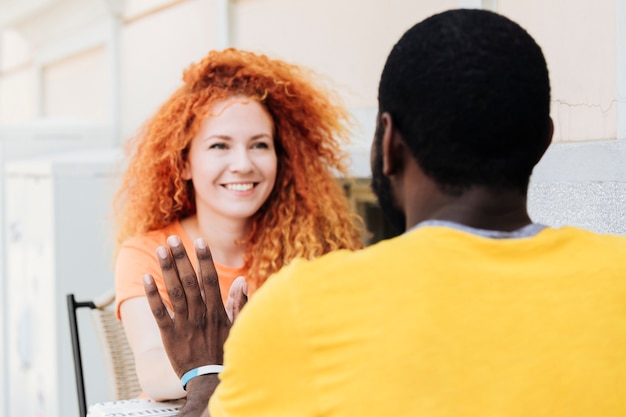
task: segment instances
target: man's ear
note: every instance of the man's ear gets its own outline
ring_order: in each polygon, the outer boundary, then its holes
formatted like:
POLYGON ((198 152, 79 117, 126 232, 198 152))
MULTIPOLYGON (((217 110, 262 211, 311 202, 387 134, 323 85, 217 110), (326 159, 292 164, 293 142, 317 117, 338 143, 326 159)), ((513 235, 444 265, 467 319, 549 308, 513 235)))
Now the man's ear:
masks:
POLYGON ((399 133, 396 129, 391 115, 386 112, 381 115, 381 122, 383 126, 383 132, 381 149, 383 166, 382 164, 383 174, 387 176, 393 175, 398 173, 403 169, 404 163, 403 157, 407 150, 405 145, 399 133))
POLYGON ((554 124, 552 118, 550 118, 549 121, 549 128, 543 145, 543 149, 542 149, 540 154, 538 155, 537 162, 541 159, 552 142, 552 140, 554 132, 554 124))
POLYGON ((544 149, 544 153, 552 142, 554 131, 554 124, 552 118, 550 118, 549 121, 550 125, 549 126, 549 131, 546 138, 545 151, 544 149))

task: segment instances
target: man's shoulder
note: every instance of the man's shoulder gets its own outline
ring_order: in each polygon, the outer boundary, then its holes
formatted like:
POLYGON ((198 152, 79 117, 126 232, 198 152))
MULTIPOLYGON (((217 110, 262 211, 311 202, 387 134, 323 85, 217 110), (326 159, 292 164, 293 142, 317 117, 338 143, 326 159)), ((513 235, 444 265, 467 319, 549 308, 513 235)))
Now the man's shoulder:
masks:
POLYGON ((399 248, 407 246, 401 242, 406 241, 404 236, 382 241, 362 249, 353 251, 345 249, 334 251, 312 260, 308 260, 300 258, 295 259, 275 274, 260 288, 259 292, 263 291, 265 287, 273 292, 294 292, 299 294, 315 292, 323 287, 334 286, 354 280, 359 276, 367 275, 374 269, 387 262, 396 262, 398 258, 402 258, 399 248))
POLYGON ((294 260, 279 272, 278 275, 295 275, 300 276, 312 274, 317 275, 325 271, 336 270, 339 268, 366 268, 371 264, 379 261, 381 256, 384 256, 390 252, 390 248, 398 246, 401 239, 399 236, 395 238, 389 239, 361 249, 352 251, 344 249, 331 252, 312 260, 307 260, 299 258, 294 260))
POLYGON ((336 268, 351 262, 358 252, 367 251, 368 248, 357 251, 352 251, 343 249, 331 252, 317 258, 310 260, 302 258, 296 258, 270 278, 269 282, 278 281, 291 281, 295 279, 304 280, 313 275, 318 276, 323 271, 336 268))
POLYGON ((566 226, 561 228, 551 229, 547 229, 552 233, 557 234, 563 239, 571 242, 575 242, 584 245, 589 249, 596 247, 602 250, 615 251, 621 252, 626 251, 626 236, 602 233, 597 232, 575 227, 566 226))

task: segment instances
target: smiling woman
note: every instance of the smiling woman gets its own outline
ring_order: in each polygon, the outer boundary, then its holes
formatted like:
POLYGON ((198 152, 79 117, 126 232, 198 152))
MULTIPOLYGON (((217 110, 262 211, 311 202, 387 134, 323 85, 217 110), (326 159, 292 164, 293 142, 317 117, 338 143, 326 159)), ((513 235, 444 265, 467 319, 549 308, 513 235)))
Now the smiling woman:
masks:
POLYGON ((184 73, 183 84, 161 107, 138 134, 128 142, 128 165, 115 203, 118 247, 115 266, 117 310, 135 355, 138 376, 145 394, 157 400, 181 398, 185 393, 166 356, 159 332, 145 297, 142 278, 147 272, 153 276, 164 300, 169 303, 155 251, 171 235, 178 235, 190 258, 196 263, 193 241, 201 237, 208 243, 217 269, 223 302, 227 304, 229 293, 251 296, 268 277, 296 257, 313 258, 336 249, 356 249, 362 246, 358 219, 351 211, 335 175, 346 175, 346 156, 339 143, 348 138, 347 113, 331 93, 314 82, 314 75, 303 68, 242 50, 228 49, 211 53, 184 73))
MULTIPOLYGON (((182 177, 193 182, 195 190, 196 210, 204 212, 209 223, 247 220, 259 210, 270 194, 275 184, 277 168, 277 159, 274 143, 274 128, 272 118, 264 107, 257 101, 241 97, 233 97, 216 103, 202 124, 199 132, 191 141, 187 163, 182 177)), ((187 223, 197 220, 197 216, 192 216, 187 223)))

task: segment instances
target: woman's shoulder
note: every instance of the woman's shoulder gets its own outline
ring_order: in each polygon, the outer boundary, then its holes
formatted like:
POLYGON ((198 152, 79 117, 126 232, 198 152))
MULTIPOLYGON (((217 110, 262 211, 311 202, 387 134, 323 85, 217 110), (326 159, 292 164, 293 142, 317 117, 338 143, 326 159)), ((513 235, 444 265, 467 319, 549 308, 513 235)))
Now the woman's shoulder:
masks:
POLYGON ((167 237, 171 235, 180 235, 183 231, 179 220, 172 223, 162 228, 146 232, 128 239, 122 244, 122 248, 139 247, 144 247, 148 246, 153 249, 161 245, 165 245, 167 237))

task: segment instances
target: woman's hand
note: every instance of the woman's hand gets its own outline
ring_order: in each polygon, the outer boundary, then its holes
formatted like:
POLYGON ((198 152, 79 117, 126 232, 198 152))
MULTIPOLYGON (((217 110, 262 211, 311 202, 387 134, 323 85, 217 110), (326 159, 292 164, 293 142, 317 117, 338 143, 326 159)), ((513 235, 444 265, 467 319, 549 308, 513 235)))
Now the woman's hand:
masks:
POLYGON ((225 306, 227 314, 233 324, 235 320, 243 307, 246 303, 248 299, 247 295, 248 293, 248 287, 244 277, 240 276, 235 279, 231 285, 229 292, 228 298, 225 306))

